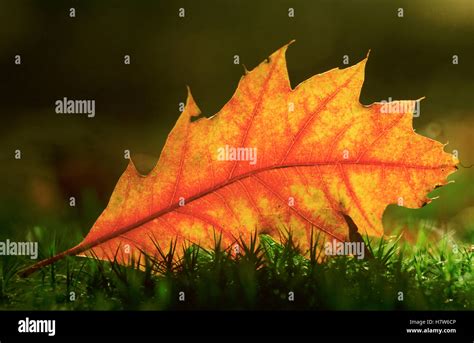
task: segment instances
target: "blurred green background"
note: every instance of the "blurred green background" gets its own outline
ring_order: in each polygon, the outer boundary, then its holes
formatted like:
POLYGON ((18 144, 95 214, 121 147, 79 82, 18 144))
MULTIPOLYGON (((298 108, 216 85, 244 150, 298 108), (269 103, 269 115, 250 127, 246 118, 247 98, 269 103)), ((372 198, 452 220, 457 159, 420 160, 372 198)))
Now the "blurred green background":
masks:
MULTIPOLYGON (((241 63, 251 70, 273 52, 291 40, 297 39, 286 54, 292 87, 307 78, 335 67, 343 67, 343 56, 348 54, 351 65, 362 59, 371 50, 360 102, 366 105, 384 99, 417 99, 424 96, 420 117, 413 120, 417 132, 445 143, 447 151, 457 150, 464 166, 474 163, 473 141, 474 113, 474 4, 473 0, 365 1, 245 1, 241 0, 211 1, 50 1, 0 0, 0 162, 0 239, 16 237, 23 239, 36 227, 69 235, 67 247, 78 243, 104 208, 116 182, 128 163, 123 156, 124 149, 131 150, 133 160, 142 173, 148 172, 156 162, 168 134, 179 115, 178 106, 186 97, 186 85, 190 86, 194 96, 204 115, 209 116, 217 112, 232 95, 243 72, 243 66, 234 64, 234 55, 239 55, 241 63), (91 119, 83 115, 56 115, 54 101, 64 98, 96 100, 96 117, 91 119), (14 160, 15 149, 22 149, 22 160, 14 160), (76 208, 68 206, 71 195, 77 198, 76 208), (14 57, 21 54, 22 65, 14 65, 14 57), (131 54, 131 65, 124 65, 123 57, 131 54), (452 65, 452 55, 459 55, 459 65, 452 65), (76 18, 69 18, 70 7, 76 8, 76 18), (185 8, 185 18, 178 17, 179 7, 185 8), (295 12, 295 18, 287 17, 290 6, 295 12), (398 8, 404 8, 404 18, 398 18, 398 8)), ((474 169, 462 168, 450 178, 457 182, 432 192, 441 198, 420 210, 411 210, 390 206, 384 217, 387 234, 396 228, 403 228, 409 233, 422 223, 428 223, 435 238, 440 232, 453 231, 462 240, 472 243, 474 216, 474 169)))

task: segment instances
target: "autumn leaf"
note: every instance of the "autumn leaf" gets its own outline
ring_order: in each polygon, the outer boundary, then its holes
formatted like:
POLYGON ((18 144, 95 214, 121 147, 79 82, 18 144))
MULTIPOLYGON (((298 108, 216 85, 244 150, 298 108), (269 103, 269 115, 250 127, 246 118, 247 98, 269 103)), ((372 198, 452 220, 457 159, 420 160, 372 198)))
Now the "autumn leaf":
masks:
POLYGON ((399 101, 363 106, 359 102, 367 58, 355 65, 344 69, 334 69, 312 77, 291 89, 285 55, 288 45, 275 52, 264 62, 243 76, 233 96, 218 113, 209 118, 192 119, 201 113, 189 90, 186 106, 169 136, 156 166, 147 176, 140 175, 131 161, 115 187, 108 205, 83 241, 78 245, 52 258, 39 262, 25 271, 24 275, 69 255, 95 256, 106 261, 116 257, 122 265, 144 252, 152 256, 156 254, 156 245, 166 250, 172 240, 178 246, 193 243, 208 248, 214 244, 215 232, 221 235, 223 246, 232 246, 237 238, 246 239, 255 231, 277 236, 282 228, 291 229, 293 237, 304 251, 308 249, 312 229, 328 240, 345 241, 349 239, 348 217, 361 235, 383 236, 382 215, 388 204, 397 204, 410 208, 418 208, 431 201, 425 196, 437 186, 445 184, 447 176, 456 170, 457 159, 444 151, 441 143, 414 133, 412 126, 413 112, 418 101, 399 101))

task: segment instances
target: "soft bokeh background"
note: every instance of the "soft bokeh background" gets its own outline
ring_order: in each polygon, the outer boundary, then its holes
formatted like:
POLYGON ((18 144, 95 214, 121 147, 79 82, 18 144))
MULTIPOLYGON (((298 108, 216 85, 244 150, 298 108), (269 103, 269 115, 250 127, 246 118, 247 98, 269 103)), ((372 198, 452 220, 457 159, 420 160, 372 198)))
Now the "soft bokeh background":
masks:
MULTIPOLYGON (((0 239, 30 237, 37 227, 67 235, 68 247, 79 242, 105 207, 114 186, 127 163, 123 156, 124 149, 130 149, 135 163, 142 173, 148 172, 156 162, 168 133, 178 117, 178 104, 186 99, 186 84, 190 87, 204 115, 209 116, 217 112, 231 96, 243 72, 243 66, 232 63, 236 54, 248 69, 252 69, 274 51, 292 39, 297 39, 286 54, 292 87, 311 76, 342 65, 343 55, 349 55, 351 65, 358 62, 371 50, 360 102, 367 104, 384 99, 417 99, 424 96, 420 117, 414 119, 414 126, 419 133, 448 144, 446 150, 458 149, 460 161, 466 166, 474 163, 473 143, 474 105, 474 2, 470 0, 376 1, 328 1, 175 1, 50 1, 0 0, 0 239), (61 115, 55 113, 54 101, 64 98, 96 100, 96 118, 90 119, 83 115, 61 115), (14 160, 14 149, 22 149, 22 160, 14 160), (123 65, 124 54, 131 54, 131 65, 123 65), (68 206, 71 195, 77 198, 77 207, 68 206), (179 7, 185 7, 186 18, 178 18, 179 7), (21 54, 22 65, 14 65, 15 54, 21 54), (295 8, 295 18, 288 18, 288 7, 295 8), (452 55, 459 55, 459 65, 452 65, 452 55), (69 18, 70 7, 76 8, 76 18, 69 18), (404 19, 397 16, 398 8, 404 8, 404 19)), ((432 192, 441 198, 417 211, 390 206, 384 217, 387 234, 400 227, 413 234, 420 223, 433 229, 434 235, 453 230, 459 240, 473 242, 474 204, 474 169, 462 168, 451 178, 457 182, 432 192)))

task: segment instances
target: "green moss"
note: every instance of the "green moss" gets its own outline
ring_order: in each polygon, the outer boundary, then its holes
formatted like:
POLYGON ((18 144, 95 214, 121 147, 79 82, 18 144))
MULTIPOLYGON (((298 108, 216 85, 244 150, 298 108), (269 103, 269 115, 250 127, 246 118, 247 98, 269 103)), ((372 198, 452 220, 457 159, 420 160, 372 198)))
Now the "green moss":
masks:
MULTIPOLYGON (((446 237, 434 243, 428 240, 421 228, 418 241, 411 245, 398 240, 366 240, 366 244, 373 257, 360 260, 349 256, 342 256, 318 259, 319 250, 317 236, 313 241, 313 248, 309 259, 302 257, 290 234, 283 242, 276 242, 270 236, 252 237, 251 242, 241 242, 243 253, 235 258, 219 248, 216 239, 216 248, 210 251, 194 246, 188 248, 184 256, 177 265, 170 262, 175 250, 173 245, 166 251, 161 251, 161 260, 149 260, 145 271, 121 266, 116 263, 74 257, 70 257, 23 279, 16 275, 17 271, 29 264, 31 260, 4 256, 0 258, 0 308, 5 309, 41 309, 45 310, 68 309, 116 310, 125 309, 159 310, 176 309, 327 309, 331 310, 362 309, 372 310, 413 309, 417 310, 428 309, 474 309, 474 280, 472 275, 473 253, 467 245, 458 244, 453 249, 452 238, 446 237), (155 270, 161 271, 161 277, 154 274, 155 270)), ((49 241, 49 250, 51 254, 56 250, 57 240, 49 241)))

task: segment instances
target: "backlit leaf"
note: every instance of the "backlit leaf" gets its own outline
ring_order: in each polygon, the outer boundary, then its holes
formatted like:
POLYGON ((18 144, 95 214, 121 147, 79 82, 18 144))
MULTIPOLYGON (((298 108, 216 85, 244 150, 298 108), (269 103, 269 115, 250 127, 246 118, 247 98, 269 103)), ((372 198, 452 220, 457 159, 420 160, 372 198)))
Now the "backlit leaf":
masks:
POLYGON ((154 256, 157 252, 155 244, 166 251, 172 241, 179 245, 194 243, 207 248, 213 246, 215 233, 222 234, 223 247, 234 245, 238 238, 248 239, 255 230, 276 237, 283 228, 291 230, 293 237, 303 250, 308 250, 312 228, 327 240, 345 241, 349 239, 348 216, 362 235, 383 236, 382 215, 388 204, 397 204, 410 208, 418 208, 431 201, 425 196, 437 186, 445 184, 447 176, 456 170, 457 159, 444 151, 441 143, 414 133, 412 126, 413 111, 417 101, 397 101, 386 104, 380 103, 364 106, 359 101, 367 58, 355 65, 344 69, 334 69, 312 77, 292 89, 288 77, 284 46, 257 67, 242 77, 233 96, 218 113, 209 118, 190 119, 201 113, 189 91, 185 108, 168 138, 156 166, 147 176, 139 175, 131 161, 117 184, 107 207, 98 219, 83 242, 62 254, 33 266, 27 273, 69 255, 97 256, 102 259, 112 259, 116 256, 120 263, 127 264, 130 257, 138 257, 142 251, 154 256))

